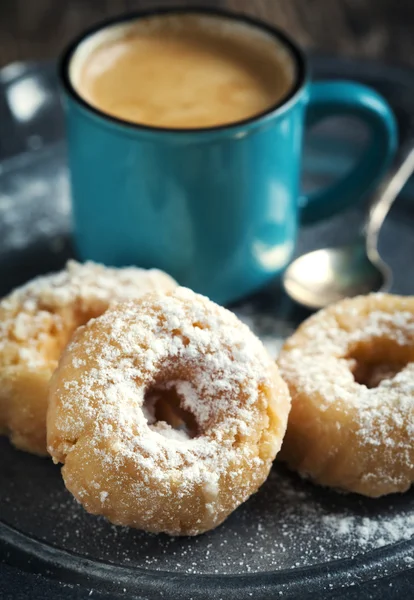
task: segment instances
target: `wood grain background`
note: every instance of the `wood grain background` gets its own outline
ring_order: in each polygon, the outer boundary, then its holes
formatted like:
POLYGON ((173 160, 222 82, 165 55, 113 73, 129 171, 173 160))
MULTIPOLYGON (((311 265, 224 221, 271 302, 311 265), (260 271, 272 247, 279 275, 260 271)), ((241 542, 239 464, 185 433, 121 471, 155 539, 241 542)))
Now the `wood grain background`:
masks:
POLYGON ((375 58, 395 62, 414 65, 414 0, 199 0, 185 1, 165 0, 158 2, 151 0, 0 0, 0 66, 16 60, 32 60, 56 57, 66 43, 84 28, 109 16, 132 10, 161 6, 188 5, 206 5, 224 7, 258 16, 279 26, 289 32, 304 46, 328 53, 375 58))

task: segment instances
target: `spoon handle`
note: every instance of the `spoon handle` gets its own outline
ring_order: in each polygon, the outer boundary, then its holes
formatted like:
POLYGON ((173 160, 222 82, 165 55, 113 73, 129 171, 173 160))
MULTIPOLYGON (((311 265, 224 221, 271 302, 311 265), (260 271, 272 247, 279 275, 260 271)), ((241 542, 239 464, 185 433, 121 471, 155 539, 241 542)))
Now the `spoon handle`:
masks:
POLYGON ((366 246, 368 255, 377 254, 377 244, 379 232, 386 216, 395 200, 406 183, 414 171, 414 147, 413 140, 412 140, 401 147, 390 171, 371 201, 365 226, 366 246))

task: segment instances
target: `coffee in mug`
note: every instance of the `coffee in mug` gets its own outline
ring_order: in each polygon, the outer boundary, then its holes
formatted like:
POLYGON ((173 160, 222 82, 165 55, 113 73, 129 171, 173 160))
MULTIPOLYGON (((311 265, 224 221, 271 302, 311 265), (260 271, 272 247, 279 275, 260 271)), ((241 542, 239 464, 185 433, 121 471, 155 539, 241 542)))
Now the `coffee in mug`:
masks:
POLYGON ((294 60, 286 48, 275 37, 237 22, 220 21, 201 15, 184 14, 180 15, 157 15, 100 31, 81 47, 75 55, 71 67, 71 80, 78 94, 91 105, 103 112, 129 122, 153 127, 196 129, 230 124, 256 116, 276 105, 286 97, 294 84, 295 74, 294 60))

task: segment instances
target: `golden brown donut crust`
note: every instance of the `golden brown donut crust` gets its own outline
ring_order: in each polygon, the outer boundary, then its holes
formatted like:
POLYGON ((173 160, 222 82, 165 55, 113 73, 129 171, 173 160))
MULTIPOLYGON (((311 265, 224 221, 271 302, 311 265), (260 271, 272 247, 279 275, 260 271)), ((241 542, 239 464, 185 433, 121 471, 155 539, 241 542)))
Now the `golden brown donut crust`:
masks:
POLYGON ((65 269, 58 273, 37 278, 17 289, 0 302, 0 432, 6 434, 17 448, 41 455, 46 455, 46 418, 48 385, 61 353, 76 328, 89 320, 102 314, 112 302, 140 297, 144 293, 157 289, 167 290, 175 288, 176 284, 168 275, 156 270, 149 271, 135 268, 113 269, 92 263, 81 264, 70 260, 65 269))
POLYGON ((216 527, 240 504, 256 491, 266 478, 285 431, 290 403, 287 387, 279 375, 278 370, 261 343, 233 314, 185 288, 177 288, 174 292, 149 294, 134 304, 121 304, 79 329, 65 351, 51 383, 48 417, 48 449, 55 461, 63 462, 62 474, 67 487, 88 512, 103 515, 114 523, 175 535, 195 535, 216 527), (145 399, 166 389, 164 416, 168 413, 169 392, 176 390, 182 408, 191 412, 197 424, 197 435, 193 437, 156 418, 145 399))
POLYGON ((280 456, 293 469, 320 484, 375 497, 395 492, 405 492, 414 480, 414 298, 380 293, 342 301, 310 317, 284 345, 278 360, 281 373, 288 385, 292 396, 292 407, 287 430, 280 456))

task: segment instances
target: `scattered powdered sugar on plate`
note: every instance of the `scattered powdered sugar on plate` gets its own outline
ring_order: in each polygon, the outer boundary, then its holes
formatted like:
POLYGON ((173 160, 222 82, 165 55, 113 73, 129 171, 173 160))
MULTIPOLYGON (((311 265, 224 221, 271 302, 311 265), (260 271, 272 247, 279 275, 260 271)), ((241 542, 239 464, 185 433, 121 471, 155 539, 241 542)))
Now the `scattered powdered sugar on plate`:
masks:
MULTIPOLYGON (((147 534, 137 530, 112 525, 103 518, 91 516, 71 497, 62 484, 58 469, 49 462, 14 451, 5 440, 0 440, 0 479, 2 486, 0 497, 0 511, 3 521, 54 546, 107 562, 158 570, 192 574, 199 573, 249 573, 305 567, 360 555, 384 546, 409 539, 414 535, 413 490, 404 495, 397 495, 375 500, 332 492, 303 481, 279 465, 275 466, 263 487, 243 505, 219 528, 196 538, 181 538, 147 534), (5 477, 13 458, 13 477, 5 477)), ((401 568, 414 567, 414 562, 404 560, 401 568)))
POLYGON ((268 314, 263 314, 256 311, 253 306, 249 304, 245 304, 235 310, 235 312, 239 319, 247 325, 261 340, 271 356, 276 358, 283 344, 285 338, 289 336, 293 331, 292 326, 285 321, 275 316, 268 314))
POLYGON ((68 233, 70 226, 70 201, 67 168, 63 159, 63 151, 61 146, 44 149, 34 155, 30 154, 18 156, 5 163, 1 173, 0 198, 0 231, 3 247, 9 250, 18 250, 26 247, 37 240, 48 238, 49 246, 59 248, 59 237, 68 233))
POLYGON ((340 538, 352 538, 358 541, 358 544, 362 547, 376 548, 403 540, 410 539, 414 534, 414 513, 409 513, 403 516, 398 515, 388 520, 365 517, 359 518, 352 515, 339 518, 331 515, 325 515, 322 519, 323 526, 331 530, 340 538))

